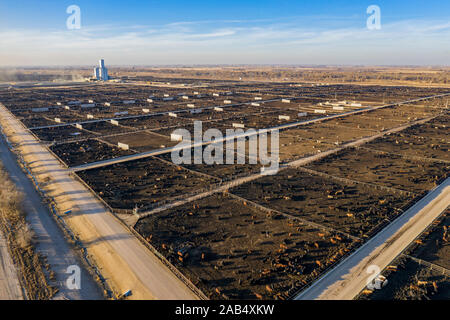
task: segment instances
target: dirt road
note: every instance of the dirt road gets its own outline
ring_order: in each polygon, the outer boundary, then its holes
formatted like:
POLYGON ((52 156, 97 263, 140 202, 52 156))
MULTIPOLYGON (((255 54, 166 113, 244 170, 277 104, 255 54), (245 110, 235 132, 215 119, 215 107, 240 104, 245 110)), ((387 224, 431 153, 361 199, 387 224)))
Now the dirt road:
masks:
POLYGON ((23 295, 21 287, 15 267, 13 262, 9 253, 7 242, 0 230, 0 300, 23 300, 23 295))
POLYGON ((40 197, 34 186, 18 165, 15 157, 8 148, 8 146, 5 142, 2 135, 0 135, 0 159, 4 169, 8 172, 11 179, 15 184, 17 189, 25 195, 23 202, 24 209, 26 212, 26 219, 33 230, 35 235, 36 250, 48 259, 47 261, 55 273, 55 281, 51 284, 58 288, 58 292, 53 299, 61 299, 78 300, 83 299, 94 300, 103 299, 104 295, 101 289, 84 267, 80 257, 73 250, 67 242, 62 231, 52 217, 47 207, 43 205, 40 197), (73 265, 80 267, 80 289, 69 289, 66 284, 66 280, 71 275, 66 273, 68 268, 73 265))
POLYGON ((367 242, 360 248, 317 281, 310 287, 297 296, 295 300, 350 300, 357 296, 367 285, 369 277, 374 276, 370 271, 373 266, 381 271, 384 269, 440 215, 443 211, 447 209, 450 203, 450 177, 439 186, 433 190, 398 218, 381 231, 374 237, 367 242))
POLYGON ((74 179, 64 167, 42 146, 4 106, 0 104, 0 121, 5 133, 25 160, 34 176, 48 196, 54 199, 60 212, 72 211, 65 218, 66 223, 86 248, 89 255, 114 291, 118 294, 131 290, 131 299, 197 299, 196 295, 149 250, 80 183, 74 179))

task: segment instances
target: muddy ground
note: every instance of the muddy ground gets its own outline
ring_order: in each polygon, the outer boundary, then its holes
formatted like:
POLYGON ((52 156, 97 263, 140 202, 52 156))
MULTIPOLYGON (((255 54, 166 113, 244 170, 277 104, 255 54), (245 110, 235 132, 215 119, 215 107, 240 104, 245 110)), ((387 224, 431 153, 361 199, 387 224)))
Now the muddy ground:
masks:
MULTIPOLYGON (((275 176, 262 178, 235 188, 230 191, 249 200, 236 200, 230 195, 216 195, 142 219, 135 228, 200 288, 212 298, 280 299, 289 297, 352 249, 354 244, 344 233, 364 240, 405 210, 414 200, 414 196, 309 173, 299 169, 288 169, 275 176), (282 216, 252 206, 250 200, 271 209, 287 213, 282 216)), ((0 101, 24 119, 27 126, 46 124, 56 117, 69 122, 84 120, 87 113, 93 113, 94 117, 112 117, 116 112, 127 111, 131 114, 144 114, 142 108, 158 111, 187 110, 187 102, 200 106, 222 105, 224 99, 239 102, 256 102, 255 96, 266 98, 286 95, 305 96, 290 104, 270 103, 257 107, 248 105, 225 107, 223 112, 206 111, 198 114, 180 113, 176 119, 166 115, 119 120, 120 127, 104 122, 84 124, 84 128, 100 135, 121 134, 104 138, 109 144, 126 143, 139 152, 146 151, 169 145, 169 137, 175 128, 186 128, 192 132, 192 120, 221 120, 203 123, 203 129, 218 128, 224 131, 234 122, 244 123, 246 127, 261 128, 324 116, 320 114, 312 114, 318 102, 348 100, 375 106, 449 91, 441 89, 345 85, 317 86, 280 83, 260 84, 256 83, 240 84, 229 82, 213 88, 183 89, 123 85, 76 88, 57 88, 0 93, 0 101), (64 105, 70 101, 81 100, 85 103, 92 98, 99 106, 84 110, 75 106, 69 111, 54 109, 38 114, 31 113, 31 107, 48 107, 60 102, 64 105), (199 90, 207 98, 193 98, 193 90, 199 90), (297 110, 309 112, 308 116, 296 119, 297 110), (177 98, 173 101, 162 101, 163 93, 177 98), (138 99, 137 104, 125 105, 123 100, 138 99), (280 114, 292 116, 289 121, 277 119, 280 114), (143 127, 157 132, 132 132, 143 127), (156 96, 153 104, 145 101, 151 94, 156 96), (224 119, 226 114, 236 115, 235 119, 224 119), (104 102, 110 102, 113 106, 105 109, 104 102), (191 98, 181 99, 180 91, 191 98), (231 97, 223 94, 235 90, 231 97), (213 98, 212 92, 221 94, 213 98)), ((156 158, 149 158, 78 173, 112 208, 131 209, 171 200, 204 190, 220 181, 251 174, 260 168, 254 165, 188 165, 182 168, 156 158)), ((378 110, 364 114, 282 131, 280 143, 282 161, 290 161, 306 155, 319 153, 347 142, 441 112, 444 105, 440 99, 429 102, 378 110)), ((448 165, 439 162, 412 160, 389 154, 381 154, 360 148, 346 151, 313 164, 309 168, 344 178, 421 193, 426 192, 448 175, 448 165)), ((448 117, 442 116, 426 125, 413 127, 370 144, 375 150, 448 160, 448 117)), ((55 151, 69 166, 116 157, 125 153, 101 142, 87 141, 55 146, 55 151)), ((432 240, 411 254, 447 265, 447 246, 442 240, 444 227, 430 233, 432 240)), ((97 136, 70 126, 33 130, 43 141, 73 140, 97 136)), ((411 290, 421 292, 410 276, 422 271, 406 263, 404 268, 413 271, 400 273, 406 280, 399 279, 397 287, 390 296, 407 298, 411 290)), ((420 274, 428 282, 425 296, 430 297, 436 286, 429 284, 436 280, 439 289, 432 297, 439 297, 449 287, 433 274, 420 274)), ((194 83, 188 79, 179 79, 185 83, 194 83)), ((323 107, 331 113, 336 113, 329 107, 323 107)))
POLYGON ((50 127, 51 128, 33 129, 32 131, 39 139, 45 142, 61 141, 68 140, 74 140, 87 138, 95 136, 91 133, 83 130, 79 130, 73 126, 66 125, 68 126, 50 127))
POLYGON ((300 135, 292 134, 287 130, 280 132, 279 148, 280 158, 280 162, 288 162, 296 160, 300 158, 312 155, 332 149, 338 147, 334 144, 324 142, 318 139, 309 139, 301 137, 300 135))
MULTIPOLYGON (((178 125, 176 126, 159 129, 152 129, 150 130, 160 135, 164 135, 165 136, 170 137, 173 132, 177 129, 185 129, 189 131, 191 135, 192 138, 194 134, 194 121, 185 119, 186 121, 190 121, 182 125, 178 125)), ((230 126, 226 126, 220 121, 216 121, 212 120, 214 121, 202 122, 202 131, 203 135, 206 131, 206 130, 211 129, 211 128, 220 130, 224 135, 225 133, 227 128, 232 129, 231 124, 230 126)))
POLYGON ((333 144, 338 145, 342 143, 359 139, 363 137, 371 136, 375 134, 373 131, 369 130, 354 128, 343 128, 336 126, 331 126, 326 122, 322 123, 317 123, 308 125, 304 125, 297 128, 293 128, 282 131, 282 135, 291 136, 297 136, 301 138, 310 140, 315 141, 318 143, 333 144))
MULTIPOLYGON (((449 153, 450 145, 450 140, 446 137, 442 135, 439 129, 432 129, 436 133, 432 135, 429 134, 420 136, 407 133, 409 131, 402 131, 401 133, 391 134, 375 140, 365 145, 364 147, 385 152, 399 154, 411 157, 419 157, 450 161, 449 153)), ((421 130, 429 125, 421 125, 421 130)))
POLYGON ((131 127, 137 129, 152 129, 172 126, 181 125, 191 122, 188 120, 172 117, 167 114, 160 115, 148 116, 137 118, 132 118, 118 121, 120 124, 131 127))
POLYGON ((169 137, 158 135, 154 133, 146 131, 141 132, 117 135, 110 137, 102 138, 106 141, 115 145, 120 142, 129 145, 130 149, 136 150, 138 152, 144 152, 162 148, 165 148, 173 146, 178 143, 171 141, 169 137))
POLYGON ((212 183, 217 183, 218 179, 209 178, 189 171, 175 165, 166 163, 156 158, 145 158, 145 159, 116 164, 101 168, 88 170, 77 173, 89 186, 113 208, 122 209, 133 209, 136 207, 144 207, 163 200, 185 195, 190 192, 198 191, 209 186, 212 183))
POLYGON ((49 119, 41 117, 34 117, 30 118, 25 118, 21 119, 22 123, 27 127, 31 128, 32 127, 38 127, 43 126, 54 125, 55 123, 55 122, 49 119))
POLYGON ((212 299, 284 299, 310 281, 316 278, 321 271, 351 248, 352 242, 344 237, 306 226, 278 215, 267 214, 240 201, 232 199, 225 195, 216 195, 191 204, 180 207, 140 220, 135 228, 141 234, 212 299))
POLYGON ((353 185, 346 184, 306 173, 297 169, 288 169, 275 176, 266 177, 239 186, 229 191, 271 209, 277 210, 316 223, 359 237, 364 237, 369 235, 388 219, 395 218, 410 201, 407 197, 357 184, 353 185))
POLYGON ((123 156, 133 154, 133 152, 120 149, 93 139, 65 144, 59 144, 51 146, 50 149, 69 167, 77 166, 89 163, 123 156))
MULTIPOLYGON (((256 164, 250 164, 248 156, 248 142, 244 156, 244 164, 238 164, 237 159, 237 149, 234 149, 234 159, 233 164, 226 164, 226 146, 224 143, 222 150, 222 158, 223 164, 206 164, 203 160, 203 164, 194 164, 194 156, 195 152, 194 148, 185 149, 188 154, 190 152, 192 163, 186 164, 181 164, 181 166, 191 170, 213 176, 223 181, 231 180, 257 173, 259 173, 262 166, 259 162, 256 164)), ((166 153, 157 156, 157 157, 169 162, 173 162, 172 153, 166 153)), ((177 154, 182 157, 184 151, 180 150, 177 154)), ((204 155, 206 147, 202 147, 203 153, 204 155)), ((210 155, 214 156, 213 150, 210 155)))
POLYGON ((121 133, 131 131, 133 131, 128 128, 125 128, 121 126, 114 125, 109 122, 103 121, 98 122, 86 123, 82 125, 84 129, 100 134, 104 135, 108 135, 117 133, 121 133))
POLYGON ((407 253, 412 256, 432 263, 450 270, 450 211, 448 211, 443 216, 434 222, 432 228, 424 233, 409 249, 407 253))
POLYGON ((449 175, 449 164, 408 159, 396 155, 375 153, 366 149, 359 148, 353 149, 345 150, 337 154, 329 156, 316 162, 307 166, 307 168, 326 173, 335 176, 384 186, 417 193, 421 194, 430 190, 436 186, 449 175))

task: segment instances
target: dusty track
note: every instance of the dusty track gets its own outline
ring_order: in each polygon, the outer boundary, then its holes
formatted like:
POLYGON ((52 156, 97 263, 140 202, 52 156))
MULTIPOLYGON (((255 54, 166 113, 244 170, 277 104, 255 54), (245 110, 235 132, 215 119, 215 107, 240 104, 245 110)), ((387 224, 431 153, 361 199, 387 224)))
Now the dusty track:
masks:
POLYGON ((0 230, 0 300, 23 300, 23 296, 22 291, 16 270, 12 259, 9 253, 7 241, 0 230))
POLYGON ((4 106, 0 103, 0 121, 5 133, 25 160, 36 179, 48 195, 54 199, 60 212, 72 210, 71 214, 65 217, 66 223, 86 248, 90 257, 95 263, 106 280, 118 295, 132 289, 132 299, 194 299, 198 297, 154 255, 85 188, 80 182, 76 181, 62 165, 39 142, 4 106))
POLYGON ((23 200, 23 206, 26 212, 26 219, 33 231, 35 236, 35 246, 38 252, 45 256, 55 276, 54 284, 59 291, 53 299, 61 299, 78 300, 82 299, 95 300, 104 298, 103 292, 85 268, 78 254, 73 250, 64 237, 64 235, 57 224, 52 218, 48 207, 42 204, 42 200, 34 186, 18 165, 14 156, 9 149, 2 136, 0 138, 0 159, 5 170, 9 172, 10 178, 15 184, 17 189, 27 196, 23 200), (70 290, 66 285, 66 280, 69 275, 65 272, 70 265, 75 265, 79 266, 81 271, 80 278, 81 290, 70 290))

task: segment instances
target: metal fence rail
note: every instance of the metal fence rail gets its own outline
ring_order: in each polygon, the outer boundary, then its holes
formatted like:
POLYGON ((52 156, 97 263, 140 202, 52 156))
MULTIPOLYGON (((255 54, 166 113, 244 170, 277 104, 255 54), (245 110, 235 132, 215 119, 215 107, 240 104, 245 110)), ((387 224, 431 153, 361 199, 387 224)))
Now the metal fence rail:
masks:
POLYGON ((386 154, 400 157, 406 159, 417 161, 428 162, 435 162, 447 164, 450 164, 450 161, 442 159, 434 158, 429 158, 418 156, 408 155, 391 152, 379 150, 371 148, 359 146, 358 145, 357 149, 366 150, 373 153, 382 154, 386 155, 386 154))
POLYGON ((417 258, 406 254, 402 254, 402 256, 406 257, 418 263, 420 264, 418 265, 424 265, 428 267, 432 270, 436 270, 440 272, 447 277, 450 277, 450 270, 447 269, 443 267, 429 262, 422 259, 417 258))
POLYGON ((262 211, 269 213, 274 213, 279 214, 287 218, 292 220, 296 220, 301 222, 312 227, 317 228, 322 230, 326 230, 333 233, 337 233, 342 235, 346 237, 357 241, 361 241, 361 238, 351 235, 342 231, 313 222, 303 218, 297 217, 287 213, 279 211, 275 209, 268 208, 255 202, 239 196, 232 193, 226 193, 231 197, 237 199, 242 202, 245 202, 262 211))
POLYGON ((386 186, 370 183, 340 177, 336 176, 310 169, 302 167, 298 167, 297 169, 304 172, 314 175, 333 180, 346 184, 354 185, 357 184, 369 187, 369 188, 373 188, 390 192, 397 194, 416 197, 418 194, 413 192, 386 186))

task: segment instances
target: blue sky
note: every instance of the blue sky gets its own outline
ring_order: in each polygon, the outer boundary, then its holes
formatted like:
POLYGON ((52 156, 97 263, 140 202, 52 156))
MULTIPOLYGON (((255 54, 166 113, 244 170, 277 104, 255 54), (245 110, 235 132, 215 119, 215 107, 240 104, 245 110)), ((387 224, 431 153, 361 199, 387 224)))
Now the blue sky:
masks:
POLYGON ((0 5, 0 65, 91 65, 101 56, 111 65, 209 64, 331 64, 354 65, 366 64, 387 65, 409 64, 420 65, 450 65, 450 1, 435 0, 385 1, 374 0, 314 1, 261 0, 257 1, 159 1, 154 0, 140 1, 107 1, 101 0, 41 1, 1 0, 0 5), (66 26, 68 15, 65 8, 74 4, 81 8, 81 30, 68 30, 66 26), (378 5, 381 10, 381 30, 367 30, 366 23, 368 16, 366 10, 369 5, 378 5))

